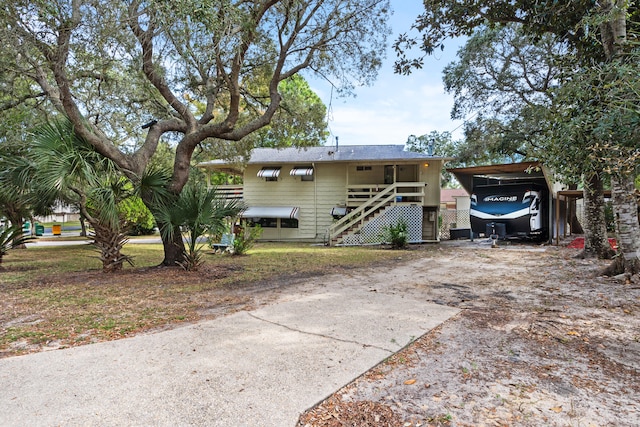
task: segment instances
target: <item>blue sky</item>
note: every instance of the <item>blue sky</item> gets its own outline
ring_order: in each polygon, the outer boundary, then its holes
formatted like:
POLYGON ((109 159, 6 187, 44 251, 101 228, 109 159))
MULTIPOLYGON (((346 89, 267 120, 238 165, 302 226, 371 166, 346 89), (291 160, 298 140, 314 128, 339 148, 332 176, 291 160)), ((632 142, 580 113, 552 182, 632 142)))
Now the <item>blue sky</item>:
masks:
MULTIPOLYGON (((404 144, 411 133, 418 136, 434 131, 453 131, 458 128, 454 135, 458 138, 461 134, 461 121, 451 121, 450 112, 453 105, 453 97, 445 93, 442 81, 442 69, 455 59, 455 55, 458 48, 454 41, 445 50, 425 59, 424 67, 408 76, 395 75, 392 68, 396 56, 389 45, 386 61, 383 64, 376 81, 371 87, 362 87, 355 90, 356 97, 332 98, 330 84, 314 80, 309 83, 330 109, 328 117, 331 135, 326 144, 334 144, 337 135, 340 145, 404 144)), ((408 31, 415 18, 424 8, 421 0, 390 0, 394 13, 390 22, 393 32, 388 42, 393 43, 398 33, 408 31)))

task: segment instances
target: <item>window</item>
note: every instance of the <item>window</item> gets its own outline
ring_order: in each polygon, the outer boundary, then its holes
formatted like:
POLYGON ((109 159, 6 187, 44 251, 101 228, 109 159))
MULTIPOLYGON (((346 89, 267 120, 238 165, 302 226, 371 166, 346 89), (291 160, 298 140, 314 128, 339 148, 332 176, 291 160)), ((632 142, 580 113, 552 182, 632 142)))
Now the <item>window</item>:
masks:
POLYGON ((297 219, 281 218, 280 223, 281 228, 297 228, 299 227, 299 223, 297 219))
POLYGON ((275 218, 253 218, 248 221, 250 226, 260 225, 263 228, 277 228, 277 219, 275 218))
POLYGON ((311 166, 295 166, 290 170, 290 175, 294 177, 300 177, 301 181, 314 181, 314 168, 311 166))
POLYGON ((264 167, 257 173, 257 177, 265 178, 265 181, 270 182, 278 181, 278 177, 280 173, 280 167, 264 167))
POLYGON ((370 166, 357 166, 356 169, 358 171, 371 171, 372 169, 372 167, 370 166))

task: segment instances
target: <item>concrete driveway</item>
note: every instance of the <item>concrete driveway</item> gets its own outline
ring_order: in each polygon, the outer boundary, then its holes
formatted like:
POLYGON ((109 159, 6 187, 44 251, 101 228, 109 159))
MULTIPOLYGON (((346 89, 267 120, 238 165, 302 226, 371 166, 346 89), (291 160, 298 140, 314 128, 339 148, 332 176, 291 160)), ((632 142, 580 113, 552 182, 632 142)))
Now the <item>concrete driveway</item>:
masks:
POLYGON ((127 339, 4 359, 0 359, 0 426, 119 426, 123 425, 166 426, 294 426, 301 413, 459 311, 453 308, 426 303, 414 296, 372 291, 365 286, 354 288, 327 284, 323 286, 301 289, 268 306, 166 331, 142 335, 127 339))

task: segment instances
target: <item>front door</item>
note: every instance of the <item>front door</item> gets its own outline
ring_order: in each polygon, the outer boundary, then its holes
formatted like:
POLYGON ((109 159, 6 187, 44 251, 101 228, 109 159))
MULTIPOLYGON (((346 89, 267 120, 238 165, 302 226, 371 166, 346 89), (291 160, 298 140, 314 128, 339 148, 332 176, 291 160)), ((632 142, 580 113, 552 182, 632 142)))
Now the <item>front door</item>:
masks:
POLYGON ((384 168, 384 184, 393 184, 395 181, 395 169, 394 165, 385 165, 384 168))

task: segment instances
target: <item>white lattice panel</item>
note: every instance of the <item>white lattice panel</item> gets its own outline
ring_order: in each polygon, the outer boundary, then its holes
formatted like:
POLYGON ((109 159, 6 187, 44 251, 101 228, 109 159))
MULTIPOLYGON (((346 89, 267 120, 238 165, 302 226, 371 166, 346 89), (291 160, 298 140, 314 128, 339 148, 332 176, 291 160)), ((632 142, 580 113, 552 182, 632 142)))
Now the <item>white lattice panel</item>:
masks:
POLYGON ((406 206, 394 206, 388 207, 377 216, 371 220, 358 232, 343 236, 342 244, 349 245, 356 245, 382 243, 384 239, 384 230, 391 225, 395 225, 398 221, 402 220, 407 223, 408 238, 408 242, 413 243, 422 242, 422 233, 423 211, 421 206, 412 205, 406 206))
POLYGON ((450 238, 450 228, 471 228, 470 221, 469 210, 453 210, 444 210, 440 211, 440 239, 446 240, 450 238))

